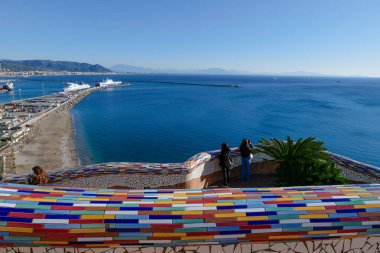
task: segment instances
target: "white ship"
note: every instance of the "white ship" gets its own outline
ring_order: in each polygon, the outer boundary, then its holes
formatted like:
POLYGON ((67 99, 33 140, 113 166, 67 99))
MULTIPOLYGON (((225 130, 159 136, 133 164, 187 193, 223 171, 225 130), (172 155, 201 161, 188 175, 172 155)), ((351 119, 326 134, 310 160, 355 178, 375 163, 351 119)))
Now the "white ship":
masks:
POLYGON ((6 82, 6 84, 4 85, 0 85, 0 91, 6 92, 7 91, 12 91, 14 90, 14 86, 12 82, 6 82))
POLYGON ((82 84, 67 82, 64 86, 64 92, 68 92, 81 90, 90 88, 91 87, 90 85, 85 83, 80 83, 82 84))
POLYGON ((100 82, 96 82, 95 86, 97 87, 101 87, 114 86, 122 84, 122 82, 120 81, 113 81, 112 79, 108 79, 108 78, 104 80, 103 80, 100 82))

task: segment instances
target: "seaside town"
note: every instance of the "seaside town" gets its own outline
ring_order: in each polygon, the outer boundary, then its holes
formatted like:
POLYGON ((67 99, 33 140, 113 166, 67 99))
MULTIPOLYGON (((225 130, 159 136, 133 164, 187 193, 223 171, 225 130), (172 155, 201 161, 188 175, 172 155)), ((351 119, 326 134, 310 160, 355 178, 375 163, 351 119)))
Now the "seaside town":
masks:
POLYGON ((1 160, 0 167, 2 174, 7 173, 16 173, 15 156, 15 152, 18 152, 20 148, 20 142, 39 130, 36 125, 40 120, 48 117, 56 112, 58 113, 69 109, 90 93, 100 89, 105 89, 110 87, 130 85, 128 84, 123 84, 119 81, 114 81, 111 79, 106 79, 101 82, 97 82, 93 88, 89 84, 67 83, 65 84, 62 92, 54 93, 44 96, 15 100, 16 90, 11 80, 0 80, 7 83, 0 87, 3 92, 8 92, 13 95, 13 100, 9 102, 0 105, 0 156, 1 160))

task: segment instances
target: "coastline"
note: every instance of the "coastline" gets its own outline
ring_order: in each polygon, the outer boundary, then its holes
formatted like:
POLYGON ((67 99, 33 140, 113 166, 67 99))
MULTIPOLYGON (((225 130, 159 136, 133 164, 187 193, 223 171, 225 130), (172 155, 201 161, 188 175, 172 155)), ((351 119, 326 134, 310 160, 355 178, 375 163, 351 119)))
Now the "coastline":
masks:
POLYGON ((31 168, 38 165, 47 171, 54 171, 62 169, 72 168, 78 166, 78 157, 75 146, 73 135, 73 124, 71 114, 69 110, 61 110, 63 111, 53 113, 47 117, 33 124, 33 132, 27 140, 17 149, 19 151, 15 154, 16 172, 18 174, 27 174, 31 173, 31 168))

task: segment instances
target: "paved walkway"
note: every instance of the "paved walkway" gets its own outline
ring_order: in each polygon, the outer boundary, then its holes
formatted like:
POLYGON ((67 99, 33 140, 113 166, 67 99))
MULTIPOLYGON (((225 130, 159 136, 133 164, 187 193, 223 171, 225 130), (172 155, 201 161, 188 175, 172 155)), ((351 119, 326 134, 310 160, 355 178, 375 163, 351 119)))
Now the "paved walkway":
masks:
MULTIPOLYGON (((232 178, 231 179, 231 183, 230 187, 233 188, 246 188, 265 187, 273 187, 274 185, 274 179, 271 177, 267 175, 252 175, 252 179, 248 181, 244 181, 239 179, 238 177, 232 178)), ((222 182, 218 182, 218 183, 213 184, 210 186, 211 188, 216 187, 222 187, 222 182)))

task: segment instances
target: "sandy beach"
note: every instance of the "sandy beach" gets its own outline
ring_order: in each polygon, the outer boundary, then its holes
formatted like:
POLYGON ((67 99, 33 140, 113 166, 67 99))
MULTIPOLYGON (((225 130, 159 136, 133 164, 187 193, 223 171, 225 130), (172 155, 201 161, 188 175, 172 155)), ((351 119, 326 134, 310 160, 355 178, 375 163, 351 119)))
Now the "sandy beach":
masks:
POLYGON ((72 128, 72 119, 69 111, 64 110, 60 112, 56 112, 41 120, 35 124, 28 140, 19 150, 16 154, 16 174, 22 174, 31 173, 31 168, 36 165, 40 166, 47 171, 54 171, 59 169, 76 167, 78 165, 74 142, 72 137, 73 133, 72 128))

